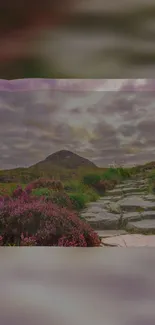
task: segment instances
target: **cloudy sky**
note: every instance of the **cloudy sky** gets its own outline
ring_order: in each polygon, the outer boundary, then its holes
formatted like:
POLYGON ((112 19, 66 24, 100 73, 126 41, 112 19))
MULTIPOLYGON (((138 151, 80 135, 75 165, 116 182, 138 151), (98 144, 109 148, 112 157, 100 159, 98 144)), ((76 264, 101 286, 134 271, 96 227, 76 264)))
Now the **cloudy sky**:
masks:
POLYGON ((155 160, 155 80, 149 79, 140 79, 134 80, 120 79, 80 80, 25 79, 9 81, 0 79, 0 169, 5 169, 29 166, 39 161, 44 159, 49 155, 61 149, 67 149, 91 160, 99 166, 106 166, 111 163, 137 164, 155 160))

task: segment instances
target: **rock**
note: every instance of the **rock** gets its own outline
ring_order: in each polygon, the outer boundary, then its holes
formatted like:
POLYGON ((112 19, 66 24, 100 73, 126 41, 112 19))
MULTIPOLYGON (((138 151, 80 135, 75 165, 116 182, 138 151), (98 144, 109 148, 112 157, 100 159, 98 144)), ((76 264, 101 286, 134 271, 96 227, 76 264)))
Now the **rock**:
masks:
POLYGON ((155 195, 151 194, 150 194, 143 196, 143 199, 146 200, 151 201, 155 201, 155 195))
POLYGON ((141 217, 142 215, 143 220, 144 218, 148 219, 146 218, 154 219, 155 217, 155 210, 153 211, 146 211, 142 212, 141 217))
POLYGON ((139 181, 135 182, 136 181, 132 182, 124 182, 123 184, 119 184, 115 186, 115 189, 131 188, 136 188, 134 187, 138 188, 141 187, 139 188, 146 186, 146 182, 139 182, 141 181, 137 182, 139 181))
POLYGON ((134 196, 129 196, 131 197, 126 197, 118 202, 122 210, 127 211, 133 211, 138 208, 140 208, 144 210, 151 210, 155 209, 155 203, 148 201, 147 201, 140 197, 134 196))
POLYGON ((128 223, 126 229, 128 230, 135 231, 143 233, 150 233, 155 232, 155 219, 145 219, 143 220, 131 222, 128 223))
POLYGON ((140 212, 127 212, 129 213, 124 213, 122 217, 122 222, 126 221, 125 222, 125 225, 128 221, 132 221, 141 220, 142 216, 141 216, 140 212))
POLYGON ((104 196, 99 198, 98 202, 102 202, 103 200, 103 202, 107 200, 110 200, 114 197, 112 196, 104 196))
POLYGON ((114 190, 109 190, 107 193, 107 195, 113 196, 111 195, 115 196, 113 195, 119 195, 117 196, 121 195, 122 197, 123 193, 123 190, 121 189, 112 189, 114 190))
POLYGON ((100 198, 98 202, 108 202, 109 200, 109 202, 113 201, 117 201, 121 199, 122 199, 122 195, 118 196, 114 196, 112 195, 110 196, 106 196, 102 198, 100 198))
MULTIPOLYGON (((109 191, 97 201, 92 203, 89 203, 86 208, 82 215, 85 219, 100 235, 100 236, 105 238, 110 237, 119 237, 119 241, 118 246, 122 246, 120 236, 124 235, 128 230, 139 233, 146 233, 155 232, 155 195, 148 194, 144 191, 146 188, 146 182, 143 180, 132 180, 130 181, 126 181, 121 184, 116 185, 115 189, 109 191), (126 230, 121 230, 124 228, 126 230)), ((110 244, 113 246, 116 246, 116 240, 110 244)), ((111 243, 106 243, 107 246, 111 243)))
POLYGON ((89 212, 87 209, 85 213, 86 214, 97 214, 101 212, 102 212, 102 207, 96 205, 97 206, 95 206, 90 207, 89 212))
POLYGON ((137 234, 125 234, 127 235, 123 235, 112 237, 110 237, 102 239, 102 242, 103 246, 108 246, 115 247, 113 246, 120 247, 155 247, 155 235, 145 236, 147 235, 137 234))
POLYGON ((120 206, 119 207, 118 203, 116 203, 110 202, 106 207, 108 211, 113 213, 120 214, 121 213, 120 206))
POLYGON ((140 192, 146 190, 146 187, 136 188, 138 187, 128 187, 130 188, 125 187, 121 189, 114 189, 107 192, 109 194, 118 195, 135 192, 139 193, 140 192))
POLYGON ((97 214, 91 214, 87 213, 81 215, 82 217, 84 216, 86 220, 93 228, 98 230, 111 229, 118 229, 120 220, 120 216, 121 215, 112 213, 105 211, 107 210, 101 210, 103 211, 97 214))
POLYGON ((95 217, 95 213, 94 213, 90 211, 86 212, 85 212, 81 214, 81 217, 87 219, 94 219, 95 217))
POLYGON ((100 207, 100 208, 104 207, 105 202, 104 204, 104 202, 97 201, 95 202, 91 202, 87 204, 87 209, 89 209, 93 207, 100 207))
POLYGON ((97 234, 102 238, 114 237, 117 236, 126 234, 128 233, 124 230, 96 230, 97 234))

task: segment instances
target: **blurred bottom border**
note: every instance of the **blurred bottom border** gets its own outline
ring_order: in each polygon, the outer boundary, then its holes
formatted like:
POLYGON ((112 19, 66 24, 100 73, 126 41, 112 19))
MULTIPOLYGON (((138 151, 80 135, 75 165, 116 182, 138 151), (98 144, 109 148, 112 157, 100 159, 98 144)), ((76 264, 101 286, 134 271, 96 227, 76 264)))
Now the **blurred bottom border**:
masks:
POLYGON ((155 325, 155 259, 154 249, 150 248, 88 248, 48 248, 42 247, 38 248, 28 247, 19 248, 9 247, 4 247, 0 249, 0 288, 0 324, 6 325, 19 324, 25 325, 28 324, 40 325, 44 322, 45 324, 72 325, 72 324, 79 325, 97 325, 155 325))

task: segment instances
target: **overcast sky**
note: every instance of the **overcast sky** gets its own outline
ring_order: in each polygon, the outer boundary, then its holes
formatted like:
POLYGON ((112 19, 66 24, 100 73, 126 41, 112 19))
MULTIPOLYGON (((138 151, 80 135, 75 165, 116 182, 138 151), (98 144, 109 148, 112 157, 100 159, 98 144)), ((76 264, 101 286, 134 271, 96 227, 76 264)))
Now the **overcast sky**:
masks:
POLYGON ((105 166, 116 161, 116 163, 124 162, 125 164, 142 163, 155 159, 155 80, 147 80, 143 79, 131 80, 116 79, 84 80, 62 80, 40 79, 25 79, 12 81, 0 80, 0 147, 1 151, 0 160, 0 169, 4 169, 29 166, 39 161, 44 159, 49 155, 61 149, 67 149, 91 160, 99 166, 105 166))

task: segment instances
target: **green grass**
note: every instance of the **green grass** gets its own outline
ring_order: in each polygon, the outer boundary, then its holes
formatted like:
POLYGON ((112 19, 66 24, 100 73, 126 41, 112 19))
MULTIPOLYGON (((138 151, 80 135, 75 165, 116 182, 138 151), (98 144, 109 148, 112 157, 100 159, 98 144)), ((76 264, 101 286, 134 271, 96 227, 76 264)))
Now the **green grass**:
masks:
POLYGON ((0 195, 3 195, 5 190, 5 194, 10 195, 11 195, 14 190, 15 190, 18 185, 20 185, 24 190, 25 184, 15 183, 0 183, 0 195))
POLYGON ((32 189, 32 194, 36 196, 46 196, 46 197, 50 196, 53 191, 52 191, 47 188, 37 188, 33 190, 32 189))
POLYGON ((146 176, 148 180, 148 193, 150 193, 155 194, 155 169, 153 169, 153 170, 146 173, 146 176))
POLYGON ((118 168, 110 168, 106 171, 105 172, 104 174, 103 172, 102 179, 107 180, 116 180, 121 181, 121 180, 129 178, 131 176, 131 172, 130 169, 121 168, 122 167, 118 168))
POLYGON ((99 198, 99 196, 95 190, 89 186, 84 184, 82 181, 80 181, 74 180, 76 181, 71 181, 65 182, 64 187, 65 190, 71 200, 73 204, 77 210, 82 209, 85 207, 88 202, 95 201, 99 198))

